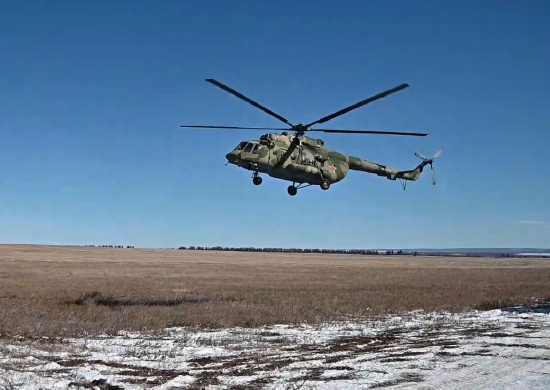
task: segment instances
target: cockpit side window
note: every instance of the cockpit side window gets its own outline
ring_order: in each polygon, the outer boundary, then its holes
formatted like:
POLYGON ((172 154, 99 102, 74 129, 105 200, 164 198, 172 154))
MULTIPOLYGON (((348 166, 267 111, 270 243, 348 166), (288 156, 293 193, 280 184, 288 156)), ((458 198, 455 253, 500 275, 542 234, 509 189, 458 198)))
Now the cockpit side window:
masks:
POLYGON ((262 155, 260 156, 264 156, 267 153, 264 153, 264 149, 266 149, 266 147, 260 144, 256 144, 253 149, 252 153, 262 155))
POLYGON ((251 152, 255 144, 251 143, 248 143, 244 149, 244 152, 251 152))

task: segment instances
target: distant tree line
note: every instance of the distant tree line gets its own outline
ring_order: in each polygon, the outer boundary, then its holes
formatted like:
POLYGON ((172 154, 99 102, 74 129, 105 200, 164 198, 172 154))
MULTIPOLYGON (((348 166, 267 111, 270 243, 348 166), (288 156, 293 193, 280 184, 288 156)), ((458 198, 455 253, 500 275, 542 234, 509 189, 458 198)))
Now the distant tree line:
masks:
POLYGON ((498 252, 465 252, 429 251, 397 250, 383 250, 361 249, 330 249, 308 248, 267 248, 247 247, 197 246, 179 246, 179 250, 219 251, 257 252, 303 253, 341 254, 364 255, 382 255, 415 256, 419 255, 426 256, 466 257, 501 257, 505 258, 524 257, 518 254, 498 252))
POLYGON ((330 249, 308 248, 267 248, 245 247, 229 247, 215 246, 211 247, 203 246, 180 246, 178 250, 190 250, 213 251, 229 251, 252 252, 271 252, 294 253, 312 253, 335 254, 373 255, 416 255, 418 252, 406 252, 402 250, 395 251, 393 250, 384 251, 361 249, 330 249))
POLYGON ((86 247, 93 247, 110 248, 134 248, 134 246, 126 245, 128 246, 120 245, 83 245, 86 247))

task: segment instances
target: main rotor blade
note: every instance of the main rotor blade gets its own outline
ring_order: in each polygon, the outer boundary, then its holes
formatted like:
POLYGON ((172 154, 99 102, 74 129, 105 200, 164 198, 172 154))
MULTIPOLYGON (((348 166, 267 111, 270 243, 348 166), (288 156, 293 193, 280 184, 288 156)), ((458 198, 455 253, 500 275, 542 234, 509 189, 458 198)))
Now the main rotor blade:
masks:
POLYGON ((412 136, 426 136, 429 134, 425 133, 404 132, 382 131, 378 131, 356 130, 350 130, 328 129, 319 129, 311 129, 307 131, 331 133, 355 134, 370 134, 389 135, 412 136))
POLYGON ((363 106, 377 100, 385 97, 391 94, 402 90, 410 86, 407 84, 403 84, 401 85, 381 93, 359 102, 353 105, 338 111, 330 115, 324 117, 318 120, 308 124, 306 127, 309 127, 316 124, 323 123, 363 106))
POLYGON ((221 83, 214 79, 206 79, 206 81, 226 91, 256 107, 292 127, 295 127, 287 119, 283 117, 269 109, 261 105, 255 101, 247 97, 227 86, 221 83))
POLYGON ((275 168, 279 168, 284 165, 284 164, 292 154, 298 145, 300 141, 299 137, 295 136, 289 146, 289 147, 285 153, 275 165, 275 168))
POLYGON ((208 129, 240 129, 261 130, 271 130, 284 131, 293 130, 291 129, 287 128, 283 128, 261 127, 253 127, 231 126, 216 126, 196 125, 182 125, 179 127, 186 128, 208 129))

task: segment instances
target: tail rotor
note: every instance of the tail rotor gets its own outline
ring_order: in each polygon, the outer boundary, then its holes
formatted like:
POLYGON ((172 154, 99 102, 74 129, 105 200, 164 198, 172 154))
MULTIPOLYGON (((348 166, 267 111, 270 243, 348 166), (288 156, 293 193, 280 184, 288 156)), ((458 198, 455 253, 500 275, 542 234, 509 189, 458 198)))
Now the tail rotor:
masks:
POLYGON ((425 166, 426 165, 430 165, 430 166, 432 173, 432 181, 433 185, 436 185, 435 172, 433 166, 433 161, 441 155, 443 151, 443 150, 442 146, 434 155, 432 158, 427 158, 421 154, 417 152, 415 152, 415 156, 416 156, 422 160, 423 160, 425 166))

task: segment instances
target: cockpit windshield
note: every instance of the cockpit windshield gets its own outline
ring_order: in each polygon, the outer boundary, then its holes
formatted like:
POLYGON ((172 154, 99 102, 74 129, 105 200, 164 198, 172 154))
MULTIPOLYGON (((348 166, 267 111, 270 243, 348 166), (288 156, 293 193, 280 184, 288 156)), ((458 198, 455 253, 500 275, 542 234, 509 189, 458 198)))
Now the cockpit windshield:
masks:
POLYGON ((244 149, 244 152, 251 152, 255 144, 253 143, 248 143, 244 149))
POLYGON ((242 142, 234 149, 238 150, 242 150, 245 146, 248 143, 246 142, 242 142))

